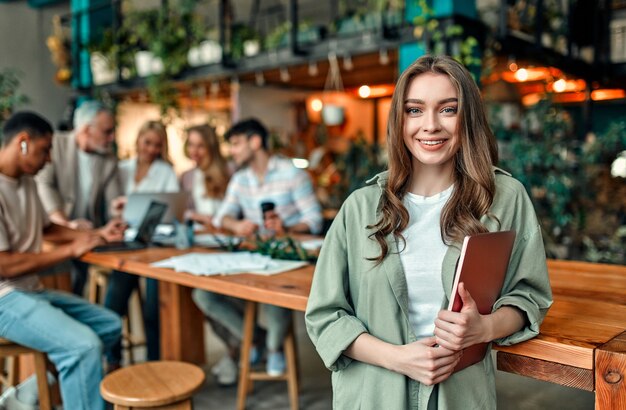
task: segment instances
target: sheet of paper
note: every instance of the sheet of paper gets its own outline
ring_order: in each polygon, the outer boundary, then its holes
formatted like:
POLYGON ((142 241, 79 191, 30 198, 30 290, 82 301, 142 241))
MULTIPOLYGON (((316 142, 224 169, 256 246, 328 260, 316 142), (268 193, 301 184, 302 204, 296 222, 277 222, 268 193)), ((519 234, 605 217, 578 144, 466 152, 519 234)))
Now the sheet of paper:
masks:
POLYGON ((167 268, 170 268, 180 272, 187 272, 196 275, 205 275, 249 273, 268 275, 279 273, 298 268, 307 264, 307 262, 301 261, 292 261, 274 260, 267 256, 249 252, 224 252, 211 254, 201 253, 191 253, 166 259, 161 261, 154 262, 151 266, 167 268))

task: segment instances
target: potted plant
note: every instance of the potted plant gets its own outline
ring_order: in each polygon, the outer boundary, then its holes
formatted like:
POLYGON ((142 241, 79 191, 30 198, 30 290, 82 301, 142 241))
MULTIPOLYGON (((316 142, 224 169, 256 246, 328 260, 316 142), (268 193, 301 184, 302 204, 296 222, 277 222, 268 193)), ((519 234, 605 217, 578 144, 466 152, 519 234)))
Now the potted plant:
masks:
POLYGON ((12 113, 13 109, 17 106, 28 102, 28 97, 18 91, 20 85, 19 76, 19 71, 10 68, 0 69, 0 134, 1 132, 4 121, 9 118, 12 113))

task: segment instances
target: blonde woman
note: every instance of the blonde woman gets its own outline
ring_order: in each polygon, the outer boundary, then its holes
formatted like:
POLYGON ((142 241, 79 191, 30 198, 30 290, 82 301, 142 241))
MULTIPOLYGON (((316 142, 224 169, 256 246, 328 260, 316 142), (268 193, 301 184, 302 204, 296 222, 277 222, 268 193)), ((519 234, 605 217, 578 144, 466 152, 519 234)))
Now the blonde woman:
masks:
POLYGON ((168 154, 168 143, 166 129, 160 121, 148 121, 140 128, 136 141, 137 157, 120 161, 119 166, 120 177, 124 185, 126 195, 136 192, 178 192, 180 188, 168 154))
POLYGON ((183 173, 181 177, 181 185, 183 190, 191 194, 189 218, 203 224, 208 228, 212 227, 211 221, 212 217, 220 206, 228 184, 230 174, 227 163, 220 151, 219 142, 213 128, 207 125, 199 125, 187 129, 187 139, 185 145, 185 153, 195 163, 195 167, 183 173))
MULTIPOLYGON (((179 187, 177 178, 169 160, 166 128, 158 121, 148 121, 139 130, 136 142, 137 157, 119 162, 119 169, 126 196, 135 192, 179 192, 179 187)), ((148 360, 156 360, 160 359, 159 323, 158 282, 153 279, 146 279, 146 289, 143 310, 148 360)), ((113 271, 110 278, 104 305, 122 316, 128 313, 128 301, 134 289, 139 286, 139 277, 120 271, 113 271)), ((121 358, 121 344, 117 343, 107 354, 109 368, 115 368, 119 366, 121 358)))
POLYGON ((496 409, 494 366, 489 352, 482 361, 453 374, 464 348, 484 341, 510 345, 534 337, 552 301, 541 232, 532 204, 522 185, 507 173, 495 167, 498 157, 495 139, 487 123, 484 106, 477 86, 468 71, 451 57, 423 56, 407 68, 399 78, 392 100, 388 124, 389 169, 371 179, 368 186, 356 191, 346 200, 328 232, 316 267, 305 317, 308 332, 324 363, 333 373, 334 407, 338 409, 496 409), (459 285, 463 308, 457 313, 440 309, 449 301, 455 269, 464 236, 483 232, 515 229, 517 236, 501 295, 490 314, 481 316, 469 292, 459 285))

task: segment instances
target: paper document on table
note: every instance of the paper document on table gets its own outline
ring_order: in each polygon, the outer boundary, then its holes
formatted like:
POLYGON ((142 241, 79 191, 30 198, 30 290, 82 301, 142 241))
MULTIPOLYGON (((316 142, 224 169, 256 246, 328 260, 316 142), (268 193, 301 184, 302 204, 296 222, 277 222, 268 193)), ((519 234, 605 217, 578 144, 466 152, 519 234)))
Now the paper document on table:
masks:
POLYGON ((291 261, 270 259, 271 257, 249 252, 226 252, 222 253, 191 253, 166 259, 152 263, 152 266, 174 269, 179 272, 187 272, 196 275, 209 275, 226 274, 249 273, 265 275, 270 275, 280 273, 304 266, 308 263, 304 261, 291 261))

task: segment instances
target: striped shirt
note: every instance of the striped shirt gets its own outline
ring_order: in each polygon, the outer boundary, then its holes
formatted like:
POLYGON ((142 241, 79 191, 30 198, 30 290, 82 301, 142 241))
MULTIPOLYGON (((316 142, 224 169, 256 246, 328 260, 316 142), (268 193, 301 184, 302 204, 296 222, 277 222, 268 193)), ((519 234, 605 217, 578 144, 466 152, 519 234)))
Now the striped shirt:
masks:
POLYGON ((250 167, 243 168, 235 173, 230 181, 222 204, 213 220, 213 224, 217 227, 221 227, 223 216, 230 216, 234 218, 242 217, 262 226, 263 220, 261 209, 261 202, 274 202, 276 211, 287 228, 300 223, 306 223, 314 235, 321 232, 322 224, 321 207, 315 195, 309 175, 304 171, 295 167, 290 159, 276 156, 272 156, 269 161, 268 168, 263 180, 259 180, 250 167))

